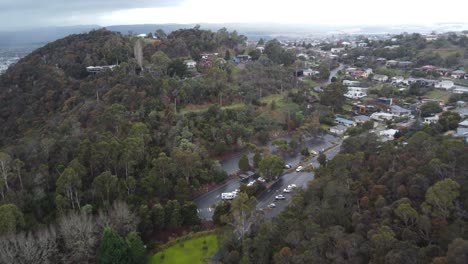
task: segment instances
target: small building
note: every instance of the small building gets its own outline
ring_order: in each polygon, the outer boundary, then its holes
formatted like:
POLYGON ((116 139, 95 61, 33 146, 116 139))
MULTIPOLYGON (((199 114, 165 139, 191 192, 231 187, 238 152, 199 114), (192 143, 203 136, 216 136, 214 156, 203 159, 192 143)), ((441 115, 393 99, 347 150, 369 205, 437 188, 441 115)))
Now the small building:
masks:
POLYGON ((347 80, 343 80, 343 85, 348 86, 360 86, 360 82, 359 81, 347 80))
POLYGON ((256 50, 258 50, 262 53, 264 53, 265 47, 261 46, 256 47, 256 50))
POLYGON ((464 107, 465 108, 459 108, 454 111, 456 112, 463 118, 464 118, 468 117, 468 108, 464 107))
POLYGON ((337 126, 330 127, 330 133, 337 135, 343 135, 347 129, 347 127, 346 126, 339 124, 341 125, 335 125, 337 126))
POLYGON ((372 80, 379 82, 383 82, 381 83, 387 82, 389 78, 387 78, 389 77, 385 75, 375 74, 372 78, 372 80))
POLYGON ((392 114, 388 113, 380 112, 375 112, 377 113, 373 113, 370 117, 371 119, 379 122, 383 122, 388 120, 392 120, 394 116, 392 114))
POLYGON ((454 82, 452 81, 447 80, 443 80, 436 84, 435 85, 434 87, 438 89, 448 90, 453 88, 454 86, 454 82))
POLYGON ((357 46, 363 48, 367 47, 369 45, 367 43, 363 42, 360 43, 359 42, 357 46))
POLYGON ((394 140, 394 137, 397 132, 399 132, 398 130, 394 129, 388 129, 386 130, 380 131, 378 134, 381 138, 383 141, 394 140))
POLYGON ((404 79, 404 77, 402 76, 396 76, 391 78, 391 83, 394 84, 399 84, 403 83, 404 79))
POLYGON ((378 101, 388 105, 392 105, 393 103, 393 99, 391 98, 382 97, 378 98, 378 101))
POLYGON ((380 57, 376 59, 376 62, 380 63, 384 63, 388 60, 386 58, 380 57))
POLYGON ((468 143, 468 128, 460 127, 458 127, 455 135, 454 135, 455 137, 464 138, 466 143, 468 143))
POLYGON ((331 48, 331 53, 336 54, 340 53, 346 50, 344 49, 346 48, 331 48))
POLYGON ((359 115, 354 117, 354 121, 358 124, 362 124, 367 122, 371 120, 369 116, 363 115, 359 115))
POLYGON ((452 78, 457 79, 461 79, 465 77, 466 73, 465 71, 461 70, 455 70, 457 71, 453 71, 451 75, 452 78))
POLYGON ((435 115, 436 116, 426 117, 425 117, 423 122, 426 124, 433 124, 438 122, 439 118, 439 116, 435 115))
POLYGON ((396 67, 398 65, 398 61, 394 60, 389 60, 386 62, 386 66, 389 67, 396 67))
POLYGON ((411 111, 407 109, 401 107, 397 105, 391 105, 390 111, 392 115, 397 116, 407 116, 411 114, 411 111))
POLYGON ((458 124, 459 127, 464 127, 468 128, 468 119, 467 119, 463 121, 458 124))
POLYGON ((452 92, 455 94, 461 94, 468 93, 468 87, 460 86, 454 86, 454 88, 452 92))
POLYGON ((86 67, 86 71, 90 73, 97 73, 106 72, 108 69, 112 71, 117 65, 110 65, 106 66, 90 66, 86 67))
POLYGON ((320 72, 315 70, 309 69, 304 69, 303 72, 303 76, 316 76, 320 74, 320 72))
POLYGON ((336 123, 344 125, 348 127, 356 126, 356 123, 354 121, 347 119, 339 117, 336 117, 335 120, 336 123))
POLYGON ((184 63, 188 69, 193 69, 195 68, 197 63, 193 60, 184 60, 184 63))

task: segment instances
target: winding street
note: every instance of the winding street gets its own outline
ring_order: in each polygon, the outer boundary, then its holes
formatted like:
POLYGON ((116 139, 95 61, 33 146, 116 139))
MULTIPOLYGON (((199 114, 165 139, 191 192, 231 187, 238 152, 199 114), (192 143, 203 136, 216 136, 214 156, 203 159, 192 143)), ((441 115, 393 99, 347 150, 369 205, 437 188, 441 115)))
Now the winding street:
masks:
MULTIPOLYGON (((271 188, 259 196, 257 206, 258 209, 265 209, 269 203, 274 202, 274 197, 277 195, 290 184, 296 184, 297 187, 305 188, 308 182, 314 178, 313 172, 296 172, 293 169, 292 172, 288 172, 282 175, 277 182, 275 182, 271 188)), ((194 201, 198 209, 198 214, 201 219, 211 220, 216 204, 221 203, 221 193, 230 192, 240 187, 241 179, 233 179, 213 190, 198 197, 194 201)), ((327 149, 326 154, 329 159, 335 156, 339 151, 341 144, 341 139, 335 137, 326 133, 324 136, 311 139, 305 141, 303 145, 311 150, 319 151, 322 149, 327 149)), ((284 194, 288 199, 275 202, 277 207, 273 209, 264 210, 267 217, 274 217, 285 208, 292 194, 284 194)), ((222 162, 223 168, 232 172, 234 163, 236 167, 240 155, 235 155, 228 160, 222 162)), ((301 158, 300 152, 293 156, 285 158, 285 163, 291 164, 295 168, 299 165, 301 158)), ((315 156, 312 160, 314 167, 318 166, 317 158, 315 156)), ((249 181, 247 178, 245 183, 249 181)))

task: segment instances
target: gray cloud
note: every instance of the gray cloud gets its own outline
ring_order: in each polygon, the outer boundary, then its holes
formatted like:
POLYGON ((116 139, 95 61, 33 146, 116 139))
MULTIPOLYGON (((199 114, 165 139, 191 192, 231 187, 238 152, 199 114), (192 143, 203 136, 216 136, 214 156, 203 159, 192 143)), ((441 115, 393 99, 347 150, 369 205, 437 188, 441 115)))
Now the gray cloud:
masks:
POLYGON ((27 28, 55 25, 59 27, 61 22, 66 23, 72 21, 75 23, 80 21, 80 17, 87 18, 82 20, 87 22, 90 20, 89 18, 100 14, 115 11, 136 8, 151 8, 176 6, 185 0, 0 0, 0 30, 4 29, 27 28))

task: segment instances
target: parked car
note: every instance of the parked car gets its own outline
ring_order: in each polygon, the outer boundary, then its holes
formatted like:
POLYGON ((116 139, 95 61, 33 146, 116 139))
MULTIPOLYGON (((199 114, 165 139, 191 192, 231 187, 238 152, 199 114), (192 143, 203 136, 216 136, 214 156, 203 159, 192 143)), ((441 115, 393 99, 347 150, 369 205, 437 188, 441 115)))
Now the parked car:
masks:
POLYGON ((292 166, 291 164, 285 164, 285 169, 289 169, 293 167, 292 166))
POLYGON ((267 181, 263 178, 261 177, 260 176, 257 180, 263 183, 267 181))
POLYGON ((310 153, 313 155, 317 155, 318 154, 315 150, 311 150, 310 153))
POLYGON ((280 195, 275 196, 275 199, 278 200, 283 200, 287 198, 285 196, 280 194, 280 195))
POLYGON ((294 184, 289 184, 291 185, 287 185, 289 186, 286 188, 291 189, 298 187, 294 184))
POLYGON ((227 193, 222 193, 221 196, 222 200, 230 200, 234 199, 237 195, 237 194, 233 192, 229 192, 227 193))
POLYGON ((275 208, 276 206, 276 204, 275 203, 271 203, 266 207, 271 208, 275 208))
POLYGON ((291 189, 287 188, 282 191, 285 193, 290 193, 291 191, 291 189))
POLYGON ((256 181, 254 180, 255 181, 251 181, 246 185, 249 187, 253 186, 254 185, 256 181))
POLYGON ((299 166, 296 168, 296 172, 298 172, 302 171, 303 167, 304 166, 299 166))

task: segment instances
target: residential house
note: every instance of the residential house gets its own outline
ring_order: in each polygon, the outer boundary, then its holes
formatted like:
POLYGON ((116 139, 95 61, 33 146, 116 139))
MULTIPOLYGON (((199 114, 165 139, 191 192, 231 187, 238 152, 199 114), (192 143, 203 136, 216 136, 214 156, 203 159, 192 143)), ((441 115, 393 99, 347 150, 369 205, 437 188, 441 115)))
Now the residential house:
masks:
POLYGON ((404 79, 404 77, 402 76, 396 76, 391 78, 391 83, 394 84, 399 84, 403 83, 404 79))
POLYGON ((393 103, 393 99, 391 98, 382 97, 378 98, 378 101, 388 105, 392 105, 393 103))
POLYGON ((195 68, 197 63, 193 60, 184 60, 184 64, 186 65, 187 69, 193 69, 195 68))
POLYGON ((456 112, 463 118, 464 118, 468 117, 468 108, 464 107, 465 108, 459 108, 454 111, 456 112))
POLYGON ((451 74, 451 70, 446 68, 437 68, 435 71, 442 76, 449 76, 451 74))
POLYGON ((308 58, 310 57, 306 54, 304 53, 300 53, 295 56, 298 58, 302 58, 306 60, 310 59, 308 58))
POLYGON ((369 116, 363 115, 359 115, 354 117, 354 121, 358 124, 362 124, 367 122, 371 120, 369 116))
POLYGON ((348 86, 359 86, 360 84, 360 82, 359 81, 347 80, 343 80, 343 85, 348 86))
POLYGON ((423 122, 426 124, 433 124, 438 122, 439 118, 439 116, 438 115, 434 115, 436 116, 425 117, 423 122))
POLYGON ((372 80, 379 82, 382 82, 383 83, 388 81, 389 77, 385 75, 375 74, 372 78, 372 80))
POLYGON ((331 133, 337 135, 343 135, 347 129, 347 127, 343 125, 337 125, 329 128, 330 132, 331 133))
POLYGON ((347 126, 347 127, 356 126, 356 123, 354 121, 347 119, 339 117, 336 117, 335 120, 336 123, 347 126))
POLYGON ((447 80, 443 80, 436 84, 435 85, 434 87, 438 89, 448 90, 453 88, 454 86, 454 82, 452 81, 447 80))
POLYGON ((376 59, 376 62, 380 63, 384 63, 388 60, 385 58, 380 57, 376 59))
POLYGON ((460 86, 453 86, 455 87, 452 92, 455 94, 461 94, 468 93, 468 87, 460 86))
POLYGON ((346 50, 344 49, 346 48, 331 48, 331 53, 336 54, 340 53, 346 50))
POLYGON ((256 50, 258 50, 262 53, 264 53, 265 47, 261 46, 256 47, 256 50))
POLYGON ((371 119, 379 122, 383 122, 389 120, 391 120, 395 117, 391 114, 389 113, 379 112, 375 112, 377 113, 373 113, 370 117, 371 119))
POLYGON ((304 69, 303 72, 303 76, 318 76, 316 75, 320 74, 320 72, 315 70, 309 69, 304 69))
POLYGON ((368 88, 356 87, 348 87, 348 89, 347 93, 344 94, 345 97, 352 99, 359 99, 367 96, 367 94, 368 88))
POLYGON ((386 62, 386 66, 389 67, 396 67, 398 65, 398 61, 394 60, 389 60, 386 62))
POLYGON ((453 71, 451 75, 452 78, 457 79, 461 79, 465 77, 466 73, 465 71, 461 70, 455 70, 457 71, 453 71))
POLYGON ((378 134, 382 141, 394 140, 394 137, 397 132, 399 132, 398 130, 394 129, 386 129, 388 130, 379 131, 378 134))
POLYGON ((358 43, 358 47, 364 48, 368 46, 368 44, 364 42, 360 43, 358 43))
POLYGON ((468 128, 468 119, 467 119, 463 121, 458 124, 459 127, 463 127, 468 128))
POLYGON ((242 62, 246 62, 251 60, 251 56, 249 55, 237 55, 236 57, 242 62))
POLYGON ((390 111, 392 115, 397 116, 407 116, 411 114, 411 111, 407 109, 401 107, 397 105, 391 105, 390 111))
POLYGON ((108 69, 112 71, 118 65, 110 65, 106 66, 90 66, 86 67, 86 71, 90 73, 97 73, 106 72, 108 69))
POLYGON ((433 71, 437 69, 437 67, 432 65, 426 65, 420 68, 424 71, 433 71))
POLYGON ((455 135, 453 136, 457 137, 464 138, 466 143, 468 143, 468 128, 462 127, 458 127, 455 135))

